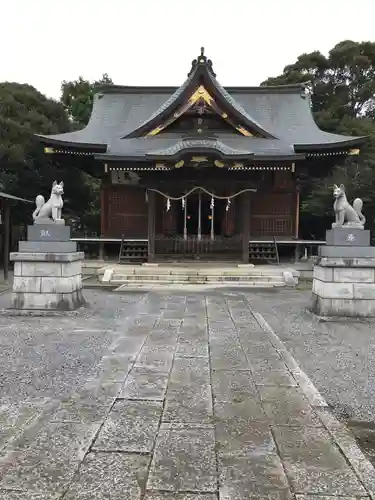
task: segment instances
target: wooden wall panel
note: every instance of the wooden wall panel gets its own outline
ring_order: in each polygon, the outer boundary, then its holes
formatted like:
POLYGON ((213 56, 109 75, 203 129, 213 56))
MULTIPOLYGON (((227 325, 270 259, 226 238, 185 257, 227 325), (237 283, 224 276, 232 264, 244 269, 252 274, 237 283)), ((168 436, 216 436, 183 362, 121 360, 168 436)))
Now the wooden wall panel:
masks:
POLYGON ((290 238, 294 236, 296 193, 257 193, 252 196, 251 207, 250 236, 254 238, 269 237, 275 236, 280 237, 290 238))
POLYGON ((125 238, 147 238, 148 232, 148 209, 144 189, 134 186, 111 185, 107 187, 106 195, 107 193, 106 202, 107 206, 106 237, 121 238, 123 234, 125 238))

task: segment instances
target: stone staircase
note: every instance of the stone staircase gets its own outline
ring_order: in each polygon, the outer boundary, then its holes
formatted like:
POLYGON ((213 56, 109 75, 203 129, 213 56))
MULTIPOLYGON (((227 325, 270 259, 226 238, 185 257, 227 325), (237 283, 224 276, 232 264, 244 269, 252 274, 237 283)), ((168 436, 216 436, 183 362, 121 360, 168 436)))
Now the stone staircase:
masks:
POLYGON ((188 285, 211 287, 245 287, 268 288, 298 285, 298 272, 285 267, 264 265, 264 266, 219 264, 212 265, 208 264, 187 264, 166 265, 158 264, 144 264, 142 265, 113 265, 100 269, 98 274, 100 282, 104 285, 110 285, 119 289, 172 286, 182 287, 188 285))

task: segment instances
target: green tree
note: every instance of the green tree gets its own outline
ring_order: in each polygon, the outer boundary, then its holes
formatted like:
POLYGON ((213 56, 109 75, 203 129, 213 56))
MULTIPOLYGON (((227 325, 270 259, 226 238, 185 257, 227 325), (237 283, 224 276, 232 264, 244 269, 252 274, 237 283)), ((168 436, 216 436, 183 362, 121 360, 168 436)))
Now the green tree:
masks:
POLYGON ((337 183, 345 183, 350 200, 359 195, 364 201, 364 208, 370 226, 374 224, 375 218, 375 53, 375 42, 357 42, 346 40, 336 45, 329 53, 327 57, 318 51, 299 56, 294 64, 286 66, 282 74, 266 80, 262 85, 281 85, 308 82, 307 86, 311 91, 312 112, 319 127, 329 132, 353 136, 368 136, 366 143, 362 148, 360 157, 350 157, 334 166, 329 173, 314 174, 310 171, 310 176, 302 182, 301 205, 301 226, 310 227, 321 228, 313 230, 317 236, 322 237, 328 222, 332 215, 332 184, 337 183))
MULTIPOLYGON (((33 134, 55 134, 71 130, 71 122, 62 104, 46 97, 30 85, 6 82, 0 84, 0 182, 3 190, 11 194, 24 198, 34 200, 36 195, 41 194, 47 197, 50 191, 52 182, 56 179, 64 181, 69 188, 65 199, 67 212, 82 214, 83 209, 90 203, 90 191, 86 186, 82 174, 79 169, 65 165, 59 165, 51 156, 44 154, 42 143, 33 134)), ((14 210, 14 223, 22 223, 30 221, 31 213, 30 207, 19 203, 14 210)))
POLYGON ((91 114, 94 96, 97 87, 101 85, 113 83, 111 79, 107 74, 103 74, 99 80, 91 82, 80 77, 76 80, 72 81, 63 81, 61 87, 61 96, 60 100, 67 111, 73 122, 75 128, 81 128, 87 124, 91 114))

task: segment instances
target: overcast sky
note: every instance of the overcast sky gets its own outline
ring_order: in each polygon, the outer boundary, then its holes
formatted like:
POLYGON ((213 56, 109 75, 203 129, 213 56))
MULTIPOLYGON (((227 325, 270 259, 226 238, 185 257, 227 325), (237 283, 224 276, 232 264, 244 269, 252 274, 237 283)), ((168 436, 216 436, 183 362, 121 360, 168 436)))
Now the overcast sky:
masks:
POLYGON ((201 46, 206 47, 206 55, 212 59, 219 81, 224 85, 257 85, 269 76, 277 76, 286 65, 294 62, 301 53, 319 50, 326 54, 336 43, 346 39, 375 41, 375 0, 315 0, 310 2, 301 0, 17 0, 3 0, 0 9, 0 81, 12 81, 28 83, 49 96, 59 98, 61 80, 75 79, 80 76, 90 79, 97 79, 106 71, 118 85, 180 85, 184 80, 194 58, 198 55, 201 46))

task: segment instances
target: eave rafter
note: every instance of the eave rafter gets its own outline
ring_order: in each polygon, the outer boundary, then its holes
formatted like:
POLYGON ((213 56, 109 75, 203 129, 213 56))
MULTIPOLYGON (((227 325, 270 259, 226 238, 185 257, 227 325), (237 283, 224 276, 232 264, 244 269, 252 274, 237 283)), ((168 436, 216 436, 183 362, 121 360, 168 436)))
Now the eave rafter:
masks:
MULTIPOLYGON (((281 165, 263 164, 253 164, 237 162, 230 162, 224 163, 216 160, 211 166, 232 171, 289 171, 293 173, 295 172, 295 163, 285 163, 281 165)), ((132 165, 119 167, 119 166, 104 164, 105 172, 120 171, 132 171, 136 172, 159 171, 170 171, 182 167, 184 162, 180 165, 176 164, 175 165, 168 163, 158 162, 150 167, 139 166, 139 167, 132 165)), ((202 168, 208 168, 203 166, 202 168)))

